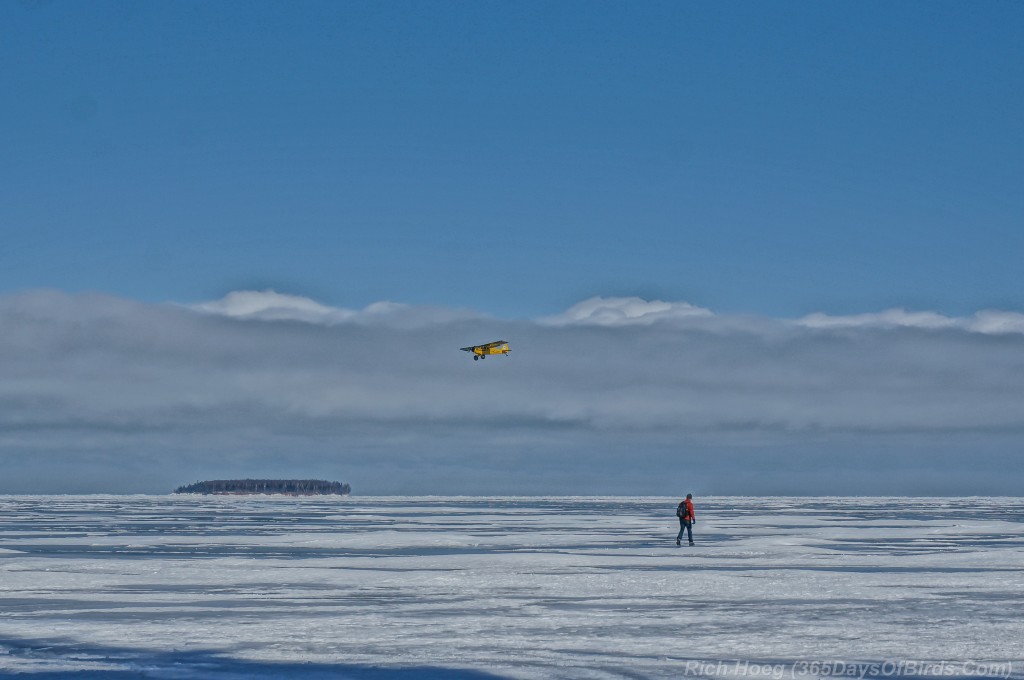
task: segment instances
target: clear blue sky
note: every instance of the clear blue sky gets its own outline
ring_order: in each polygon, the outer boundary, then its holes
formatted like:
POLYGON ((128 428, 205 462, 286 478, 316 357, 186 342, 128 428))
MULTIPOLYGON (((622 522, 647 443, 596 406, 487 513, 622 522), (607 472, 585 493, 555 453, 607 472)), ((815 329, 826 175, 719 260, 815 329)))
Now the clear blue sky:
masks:
POLYGON ((0 292, 29 289, 96 290, 146 301, 214 299, 232 290, 268 287, 354 308, 378 300, 463 306, 515 317, 551 313, 592 295, 633 295, 690 302, 722 311, 792 316, 814 311, 849 313, 898 306, 959 314, 986 308, 1024 310, 1024 2, 885 2, 693 3, 671 2, 56 2, 0 2, 0 292))

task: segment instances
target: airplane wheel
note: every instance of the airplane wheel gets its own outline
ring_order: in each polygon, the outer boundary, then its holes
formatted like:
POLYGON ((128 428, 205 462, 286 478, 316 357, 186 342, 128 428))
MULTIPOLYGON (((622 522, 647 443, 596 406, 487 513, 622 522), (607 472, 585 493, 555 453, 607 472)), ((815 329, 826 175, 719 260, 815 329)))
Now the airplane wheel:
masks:
POLYGON ((479 356, 475 356, 473 357, 474 361, 479 360, 480 357, 479 356))

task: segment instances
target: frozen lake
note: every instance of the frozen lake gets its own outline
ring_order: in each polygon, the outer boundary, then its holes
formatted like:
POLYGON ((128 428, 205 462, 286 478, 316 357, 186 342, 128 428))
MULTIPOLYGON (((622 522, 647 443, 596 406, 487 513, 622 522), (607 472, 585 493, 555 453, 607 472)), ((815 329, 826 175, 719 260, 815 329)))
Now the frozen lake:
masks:
POLYGON ((696 546, 676 548, 675 498, 299 498, 151 496, 0 497, 0 677, 27 672, 33 677, 261 678, 282 677, 399 678, 498 678, 861 677, 1024 677, 1024 498, 918 499, 697 498, 696 546))

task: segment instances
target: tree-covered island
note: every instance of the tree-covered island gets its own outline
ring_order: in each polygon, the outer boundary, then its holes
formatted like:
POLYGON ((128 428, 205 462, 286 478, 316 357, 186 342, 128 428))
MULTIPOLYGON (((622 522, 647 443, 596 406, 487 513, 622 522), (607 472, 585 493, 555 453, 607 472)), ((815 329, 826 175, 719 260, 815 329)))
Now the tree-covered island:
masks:
POLYGON ((348 495, 351 489, 349 484, 332 481, 308 479, 303 480, 247 479, 237 480, 213 480, 197 482, 177 487, 173 493, 180 494, 190 493, 195 494, 244 495, 272 494, 285 495, 348 495))

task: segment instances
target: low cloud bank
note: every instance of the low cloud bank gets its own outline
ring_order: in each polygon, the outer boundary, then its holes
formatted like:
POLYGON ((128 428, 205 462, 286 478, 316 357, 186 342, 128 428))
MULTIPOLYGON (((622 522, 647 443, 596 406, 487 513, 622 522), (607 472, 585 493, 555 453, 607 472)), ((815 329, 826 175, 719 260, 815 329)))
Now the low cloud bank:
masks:
MULTIPOLYGON (((738 479, 750 489, 792 492, 793 480, 812 475, 831 492, 869 492, 848 481, 886 478, 887 487, 909 493, 943 489, 934 476, 934 464, 971 467, 972 456, 1013 461, 1024 429, 1024 394, 1017 379, 1024 367, 1024 322, 1018 313, 987 311, 963 318, 898 310, 848 317, 814 315, 797 320, 726 316, 685 303, 592 297, 551 318, 504 321, 466 310, 431 309, 384 302, 354 311, 270 291, 243 291, 197 305, 145 304, 108 296, 38 291, 0 297, 0 451, 8 473, 0 491, 48 491, 64 475, 62 490, 156 490, 204 476, 327 473, 334 470, 364 492, 408 492, 430 478, 433 492, 486 493, 529 488, 554 493, 659 493, 676 470, 716 488, 738 479), (474 363, 459 347, 500 337, 512 341, 513 355, 474 363)), ((976 461, 968 478, 978 493, 1005 488, 1007 476, 976 461)))

